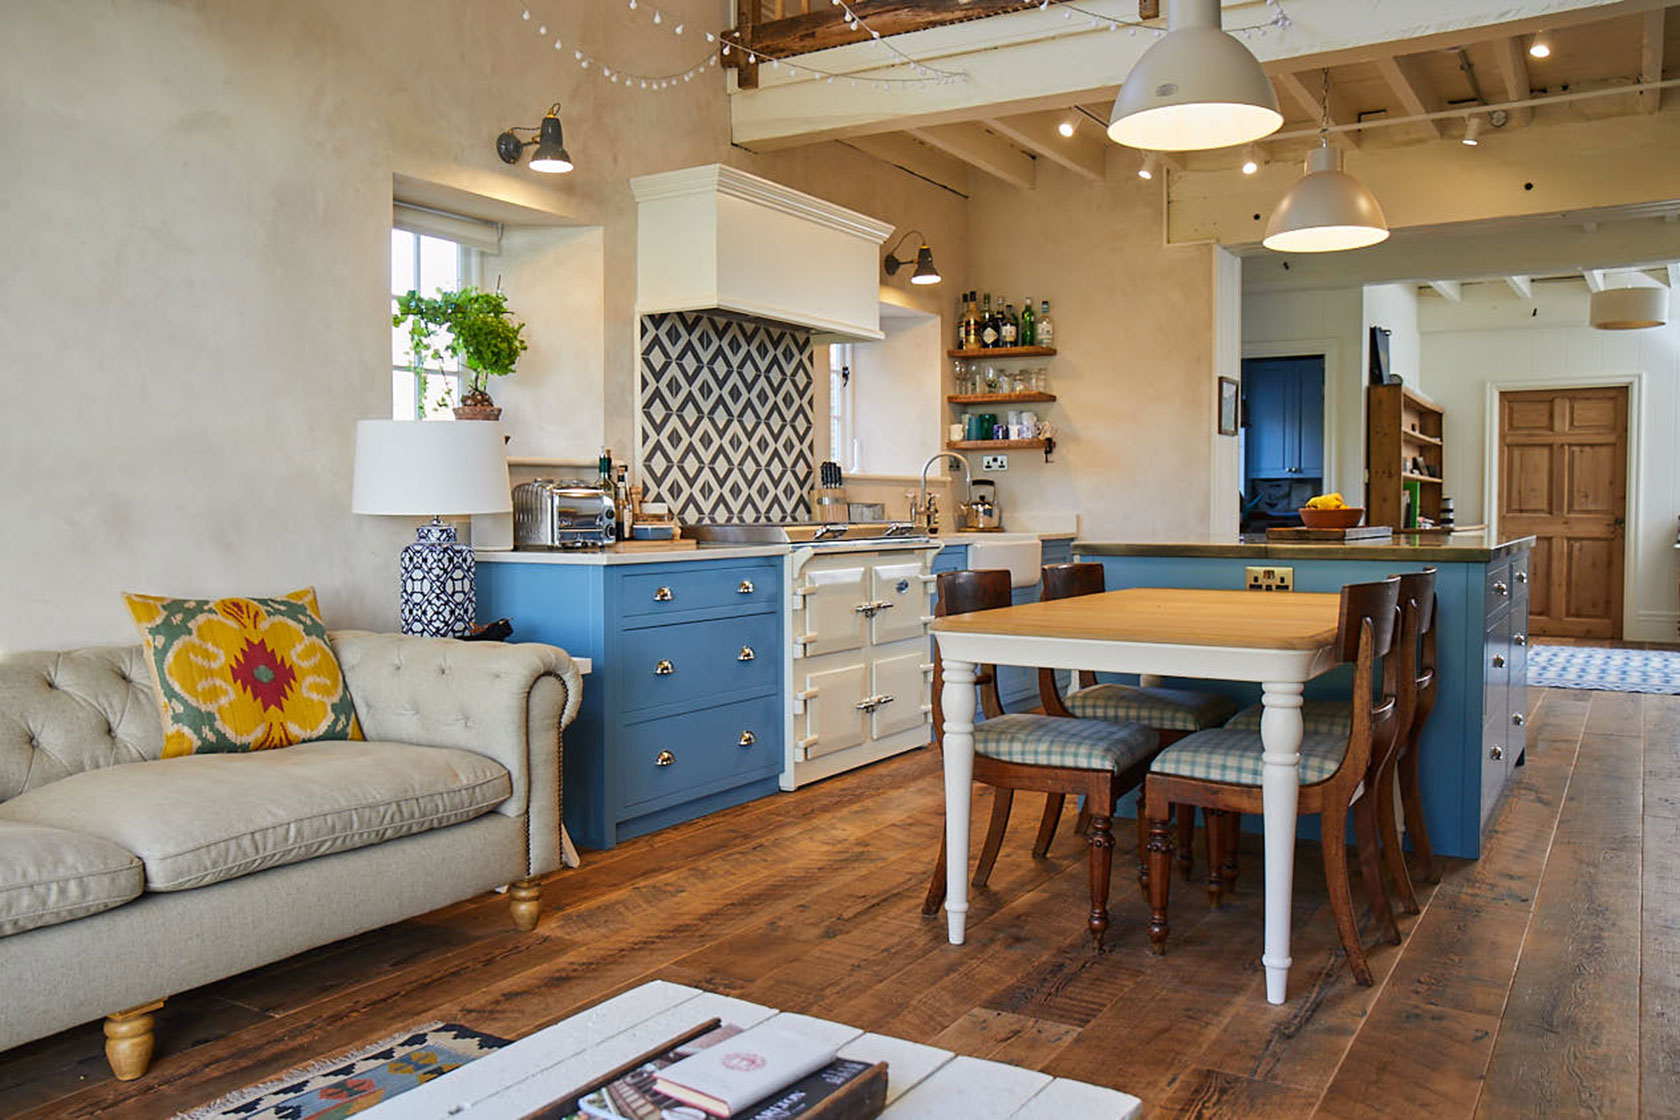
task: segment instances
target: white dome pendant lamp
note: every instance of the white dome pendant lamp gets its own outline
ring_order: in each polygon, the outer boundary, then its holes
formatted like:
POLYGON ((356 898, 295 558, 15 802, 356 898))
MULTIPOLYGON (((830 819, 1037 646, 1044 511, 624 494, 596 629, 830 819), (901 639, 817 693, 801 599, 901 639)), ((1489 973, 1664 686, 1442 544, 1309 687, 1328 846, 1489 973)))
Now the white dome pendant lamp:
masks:
POLYGON ((1271 215, 1262 244, 1273 251, 1310 253, 1343 251, 1366 247, 1386 240, 1390 233, 1379 202, 1359 180, 1343 170, 1341 152, 1328 144, 1328 74, 1325 70, 1324 89, 1325 118, 1321 124, 1320 145, 1307 155, 1304 176, 1289 189, 1271 215))
POLYGON ((1277 130, 1284 122, 1270 81, 1253 53, 1221 28, 1221 0, 1168 0, 1168 32, 1144 53, 1126 77, 1113 109, 1107 133, 1114 141, 1135 148, 1160 151, 1206 150, 1241 145, 1261 138, 1277 130))

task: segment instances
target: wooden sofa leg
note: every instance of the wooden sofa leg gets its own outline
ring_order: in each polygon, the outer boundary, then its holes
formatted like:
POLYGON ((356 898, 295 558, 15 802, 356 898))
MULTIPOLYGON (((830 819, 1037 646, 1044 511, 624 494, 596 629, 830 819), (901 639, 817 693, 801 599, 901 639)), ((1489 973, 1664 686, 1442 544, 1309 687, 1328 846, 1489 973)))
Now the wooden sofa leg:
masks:
POLYGON ((540 914, 541 889, 535 879, 522 879, 510 885, 508 893, 513 921, 517 929, 526 932, 533 931, 537 926, 540 914))
POLYGON ((104 1023, 105 1049, 109 1064, 116 1078, 121 1081, 131 1081, 139 1078, 147 1071, 154 1049, 154 1021, 152 1013, 163 1007, 164 1001, 160 999, 123 1011, 108 1015, 104 1023))

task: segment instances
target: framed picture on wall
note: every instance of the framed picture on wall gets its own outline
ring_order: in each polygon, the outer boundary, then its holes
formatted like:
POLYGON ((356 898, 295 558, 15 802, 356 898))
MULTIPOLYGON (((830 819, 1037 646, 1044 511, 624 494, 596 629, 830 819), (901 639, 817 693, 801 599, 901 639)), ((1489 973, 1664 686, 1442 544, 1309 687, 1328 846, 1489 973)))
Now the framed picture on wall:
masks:
POLYGON ((1234 436, 1238 433, 1240 386, 1238 381, 1231 378, 1219 377, 1219 388, 1218 432, 1222 435, 1234 436))

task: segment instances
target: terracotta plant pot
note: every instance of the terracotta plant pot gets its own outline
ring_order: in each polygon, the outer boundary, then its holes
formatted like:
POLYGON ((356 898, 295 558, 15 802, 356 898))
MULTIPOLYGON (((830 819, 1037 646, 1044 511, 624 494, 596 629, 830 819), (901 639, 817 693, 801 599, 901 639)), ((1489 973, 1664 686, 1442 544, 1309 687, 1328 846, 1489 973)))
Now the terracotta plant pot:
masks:
POLYGON ((470 406, 464 405, 454 407, 453 412, 456 420, 481 420, 492 421, 499 420, 502 409, 498 406, 470 406))

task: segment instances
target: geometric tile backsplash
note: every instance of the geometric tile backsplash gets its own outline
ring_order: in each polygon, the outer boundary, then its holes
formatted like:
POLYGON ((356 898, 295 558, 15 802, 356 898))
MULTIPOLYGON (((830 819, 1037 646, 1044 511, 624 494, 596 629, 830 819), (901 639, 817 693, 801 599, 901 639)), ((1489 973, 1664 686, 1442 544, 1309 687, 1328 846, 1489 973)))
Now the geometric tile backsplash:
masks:
POLYGON ((813 346, 809 333, 695 311, 642 316, 640 425, 643 475, 655 499, 666 501, 679 520, 725 522, 797 521, 811 518, 808 490, 814 483, 813 346))

